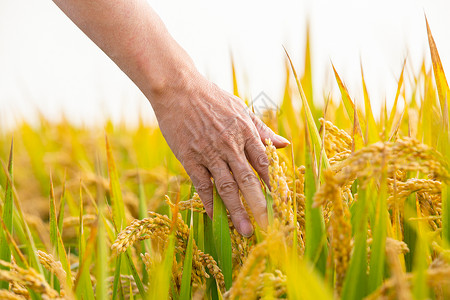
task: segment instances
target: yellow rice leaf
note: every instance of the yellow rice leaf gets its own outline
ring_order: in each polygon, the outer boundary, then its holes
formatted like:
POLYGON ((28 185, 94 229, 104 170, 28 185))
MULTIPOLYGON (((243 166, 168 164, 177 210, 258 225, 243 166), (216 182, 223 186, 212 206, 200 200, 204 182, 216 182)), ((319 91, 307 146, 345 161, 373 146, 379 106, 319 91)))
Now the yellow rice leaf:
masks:
POLYGON ((347 112, 348 116, 354 125, 355 129, 356 129, 353 136, 356 149, 361 149, 364 144, 364 138, 363 132, 365 132, 365 126, 364 119, 361 114, 355 106, 349 95, 348 91, 346 87, 339 76, 333 64, 332 65, 335 76, 337 82, 340 90, 343 102, 347 112))
POLYGON ((232 55, 231 56, 231 62, 232 74, 233 90, 233 94, 238 97, 240 97, 237 81, 236 71, 234 59, 232 55))
POLYGON ((449 88, 439 55, 435 42, 433 37, 426 17, 425 18, 426 24, 429 44, 432 61, 433 68, 436 84, 438 92, 443 120, 447 130, 449 125, 450 108, 449 108, 447 96, 449 95, 449 88))
POLYGON ((377 126, 373 114, 370 99, 365 81, 362 65, 361 63, 361 71, 363 90, 364 96, 366 124, 367 123, 366 129, 364 133, 365 139, 366 144, 371 144, 380 141, 380 138, 377 126))
MULTIPOLYGON (((310 31, 310 26, 309 21, 306 26, 306 35, 305 48, 304 71, 303 75, 300 80, 300 81, 304 90, 305 94, 307 100, 314 117, 317 121, 319 118, 321 113, 321 109, 316 107, 314 103, 313 97, 314 97, 313 93, 312 74, 311 52, 310 31)), ((318 125, 318 123, 315 124, 318 125)))
POLYGON ((319 132, 316 126, 312 113, 300 82, 291 59, 286 49, 285 51, 293 72, 301 98, 303 107, 305 111, 306 119, 306 123, 308 127, 313 145, 315 149, 316 159, 317 162, 322 162, 323 169, 329 169, 330 165, 326 154, 323 150, 322 142, 320 138, 319 132), (320 155, 322 156, 320 160, 320 155))

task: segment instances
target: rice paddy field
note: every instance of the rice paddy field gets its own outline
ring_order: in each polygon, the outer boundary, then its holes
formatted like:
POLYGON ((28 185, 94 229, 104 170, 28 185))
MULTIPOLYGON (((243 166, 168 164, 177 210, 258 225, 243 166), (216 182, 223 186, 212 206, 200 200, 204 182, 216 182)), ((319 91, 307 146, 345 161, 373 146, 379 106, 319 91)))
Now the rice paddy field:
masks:
MULTIPOLYGON (((288 149, 278 150, 267 140, 271 191, 261 184, 268 204, 269 227, 265 230, 256 227, 254 236, 245 239, 236 232, 218 193, 214 194, 214 219, 209 219, 187 175, 168 147, 157 127, 141 123, 135 129, 107 123, 104 128, 77 127, 64 120, 54 123, 42 116, 38 125, 21 122, 14 130, 0 134, 0 197, 1 211, 0 242, 0 299, 254 299, 450 299, 450 180, 449 89, 435 43, 428 27, 429 48, 432 66, 423 65, 417 72, 405 66, 398 72, 398 88, 390 110, 383 104, 380 115, 374 116, 361 67, 362 99, 351 99, 338 70, 334 70, 340 98, 313 99, 309 45, 306 49, 303 70, 296 70, 288 55, 286 61, 286 88, 278 111, 268 111, 262 116, 267 125, 291 141, 288 149)), ((237 95, 240 89, 235 80, 234 90, 237 95)))

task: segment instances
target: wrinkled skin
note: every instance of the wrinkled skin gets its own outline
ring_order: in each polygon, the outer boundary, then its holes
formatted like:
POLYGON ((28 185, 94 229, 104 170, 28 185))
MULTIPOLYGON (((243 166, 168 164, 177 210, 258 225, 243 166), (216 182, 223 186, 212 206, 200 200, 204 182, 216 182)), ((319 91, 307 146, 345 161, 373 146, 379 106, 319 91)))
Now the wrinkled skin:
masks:
POLYGON ((245 236, 250 236, 253 231, 248 215, 239 197, 240 189, 249 206, 258 224, 264 229, 267 225, 267 218, 266 201, 261 189, 261 185, 251 166, 256 170, 265 183, 269 185, 268 162, 263 141, 268 138, 272 140, 275 146, 283 147, 289 144, 288 140, 276 135, 255 116, 245 105, 242 100, 222 90, 214 84, 206 80, 203 76, 197 74, 190 77, 189 81, 170 90, 163 92, 155 97, 162 97, 156 102, 165 103, 164 107, 155 110, 161 130, 168 144, 189 175, 205 207, 207 214, 212 218, 213 210, 213 185, 210 178, 213 177, 219 194, 222 198, 231 216, 233 223, 238 231, 245 236))
POLYGON ((268 164, 263 141, 269 137, 277 148, 287 146, 289 142, 271 131, 246 108, 241 100, 222 90, 207 80, 198 72, 189 56, 171 36, 156 13, 145 0, 95 0, 79 0, 75 1, 53 0, 64 13, 121 68, 140 89, 150 102, 154 110, 162 132, 169 145, 186 170, 197 190, 209 216, 213 215, 213 192, 212 177, 238 231, 245 236, 252 235, 253 229, 239 196, 239 189, 245 198, 258 224, 264 229, 267 224, 266 202, 258 179, 247 161, 247 159, 263 180, 269 185, 268 164))

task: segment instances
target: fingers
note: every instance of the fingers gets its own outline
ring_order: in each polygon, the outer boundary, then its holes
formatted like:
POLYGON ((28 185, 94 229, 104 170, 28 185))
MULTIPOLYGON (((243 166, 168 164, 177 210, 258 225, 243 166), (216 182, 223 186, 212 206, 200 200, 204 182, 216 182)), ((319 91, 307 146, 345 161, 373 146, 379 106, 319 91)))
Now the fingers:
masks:
POLYGON ((240 199, 238 186, 231 173, 227 165, 224 161, 220 161, 216 163, 209 169, 214 179, 217 190, 229 212, 233 223, 239 233, 246 237, 252 236, 253 229, 248 215, 240 199))
POLYGON ((253 214, 258 225, 265 230, 268 224, 267 211, 266 201, 261 189, 261 185, 258 179, 253 171, 250 167, 245 158, 243 154, 242 157, 235 157, 230 159, 228 163, 233 173, 233 177, 234 177, 237 183, 253 214))
POLYGON ((265 140, 270 139, 276 148, 283 148, 289 145, 291 143, 286 139, 276 134, 267 126, 259 119, 252 113, 249 114, 253 122, 256 127, 262 142, 266 144, 265 140))
POLYGON ((247 155, 248 160, 253 167, 269 188, 270 190, 270 180, 268 168, 269 166, 269 161, 265 152, 265 148, 263 144, 256 138, 248 142, 245 147, 246 157, 247 155))
POLYGON ((213 214, 213 185, 210 178, 211 176, 207 169, 200 165, 191 166, 185 167, 186 171, 190 177, 203 204, 205 208, 207 214, 212 220, 213 214))

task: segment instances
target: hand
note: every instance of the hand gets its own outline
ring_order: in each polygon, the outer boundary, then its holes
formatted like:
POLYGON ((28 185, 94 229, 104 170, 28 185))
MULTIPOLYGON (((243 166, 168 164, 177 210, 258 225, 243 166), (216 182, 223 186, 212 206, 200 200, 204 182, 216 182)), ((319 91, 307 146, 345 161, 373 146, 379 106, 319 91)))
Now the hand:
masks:
POLYGON ((214 178, 217 189, 231 215, 233 223, 238 231, 245 236, 251 236, 253 229, 239 196, 240 189, 259 225, 264 228, 267 226, 266 202, 258 179, 248 163, 247 159, 263 180, 269 185, 268 164, 263 141, 269 137, 277 148, 287 146, 290 142, 276 135, 250 112, 241 100, 223 91, 199 74, 189 56, 171 36, 158 16, 145 0, 134 1, 122 0, 111 1, 107 0, 92 1, 88 0, 68 1, 54 0, 57 5, 119 66, 140 89, 152 104, 162 132, 172 150, 183 165, 195 186, 210 218, 213 211, 213 187, 210 178, 214 178))
POLYGON ((267 218, 266 201, 262 191, 260 182, 248 162, 253 166, 265 183, 269 186, 268 162, 263 141, 268 138, 278 147, 284 147, 290 144, 287 140, 277 135, 256 117, 245 105, 242 100, 222 90, 194 70, 184 80, 157 94, 153 94, 152 103, 164 104, 154 107, 161 131, 170 147, 183 166, 190 177, 203 203, 209 218, 213 217, 213 186, 210 178, 213 177, 217 190, 229 212, 233 223, 239 233, 245 236, 250 236, 253 232, 249 217, 239 197, 239 189, 247 202, 258 225, 265 229, 268 222, 267 218))

